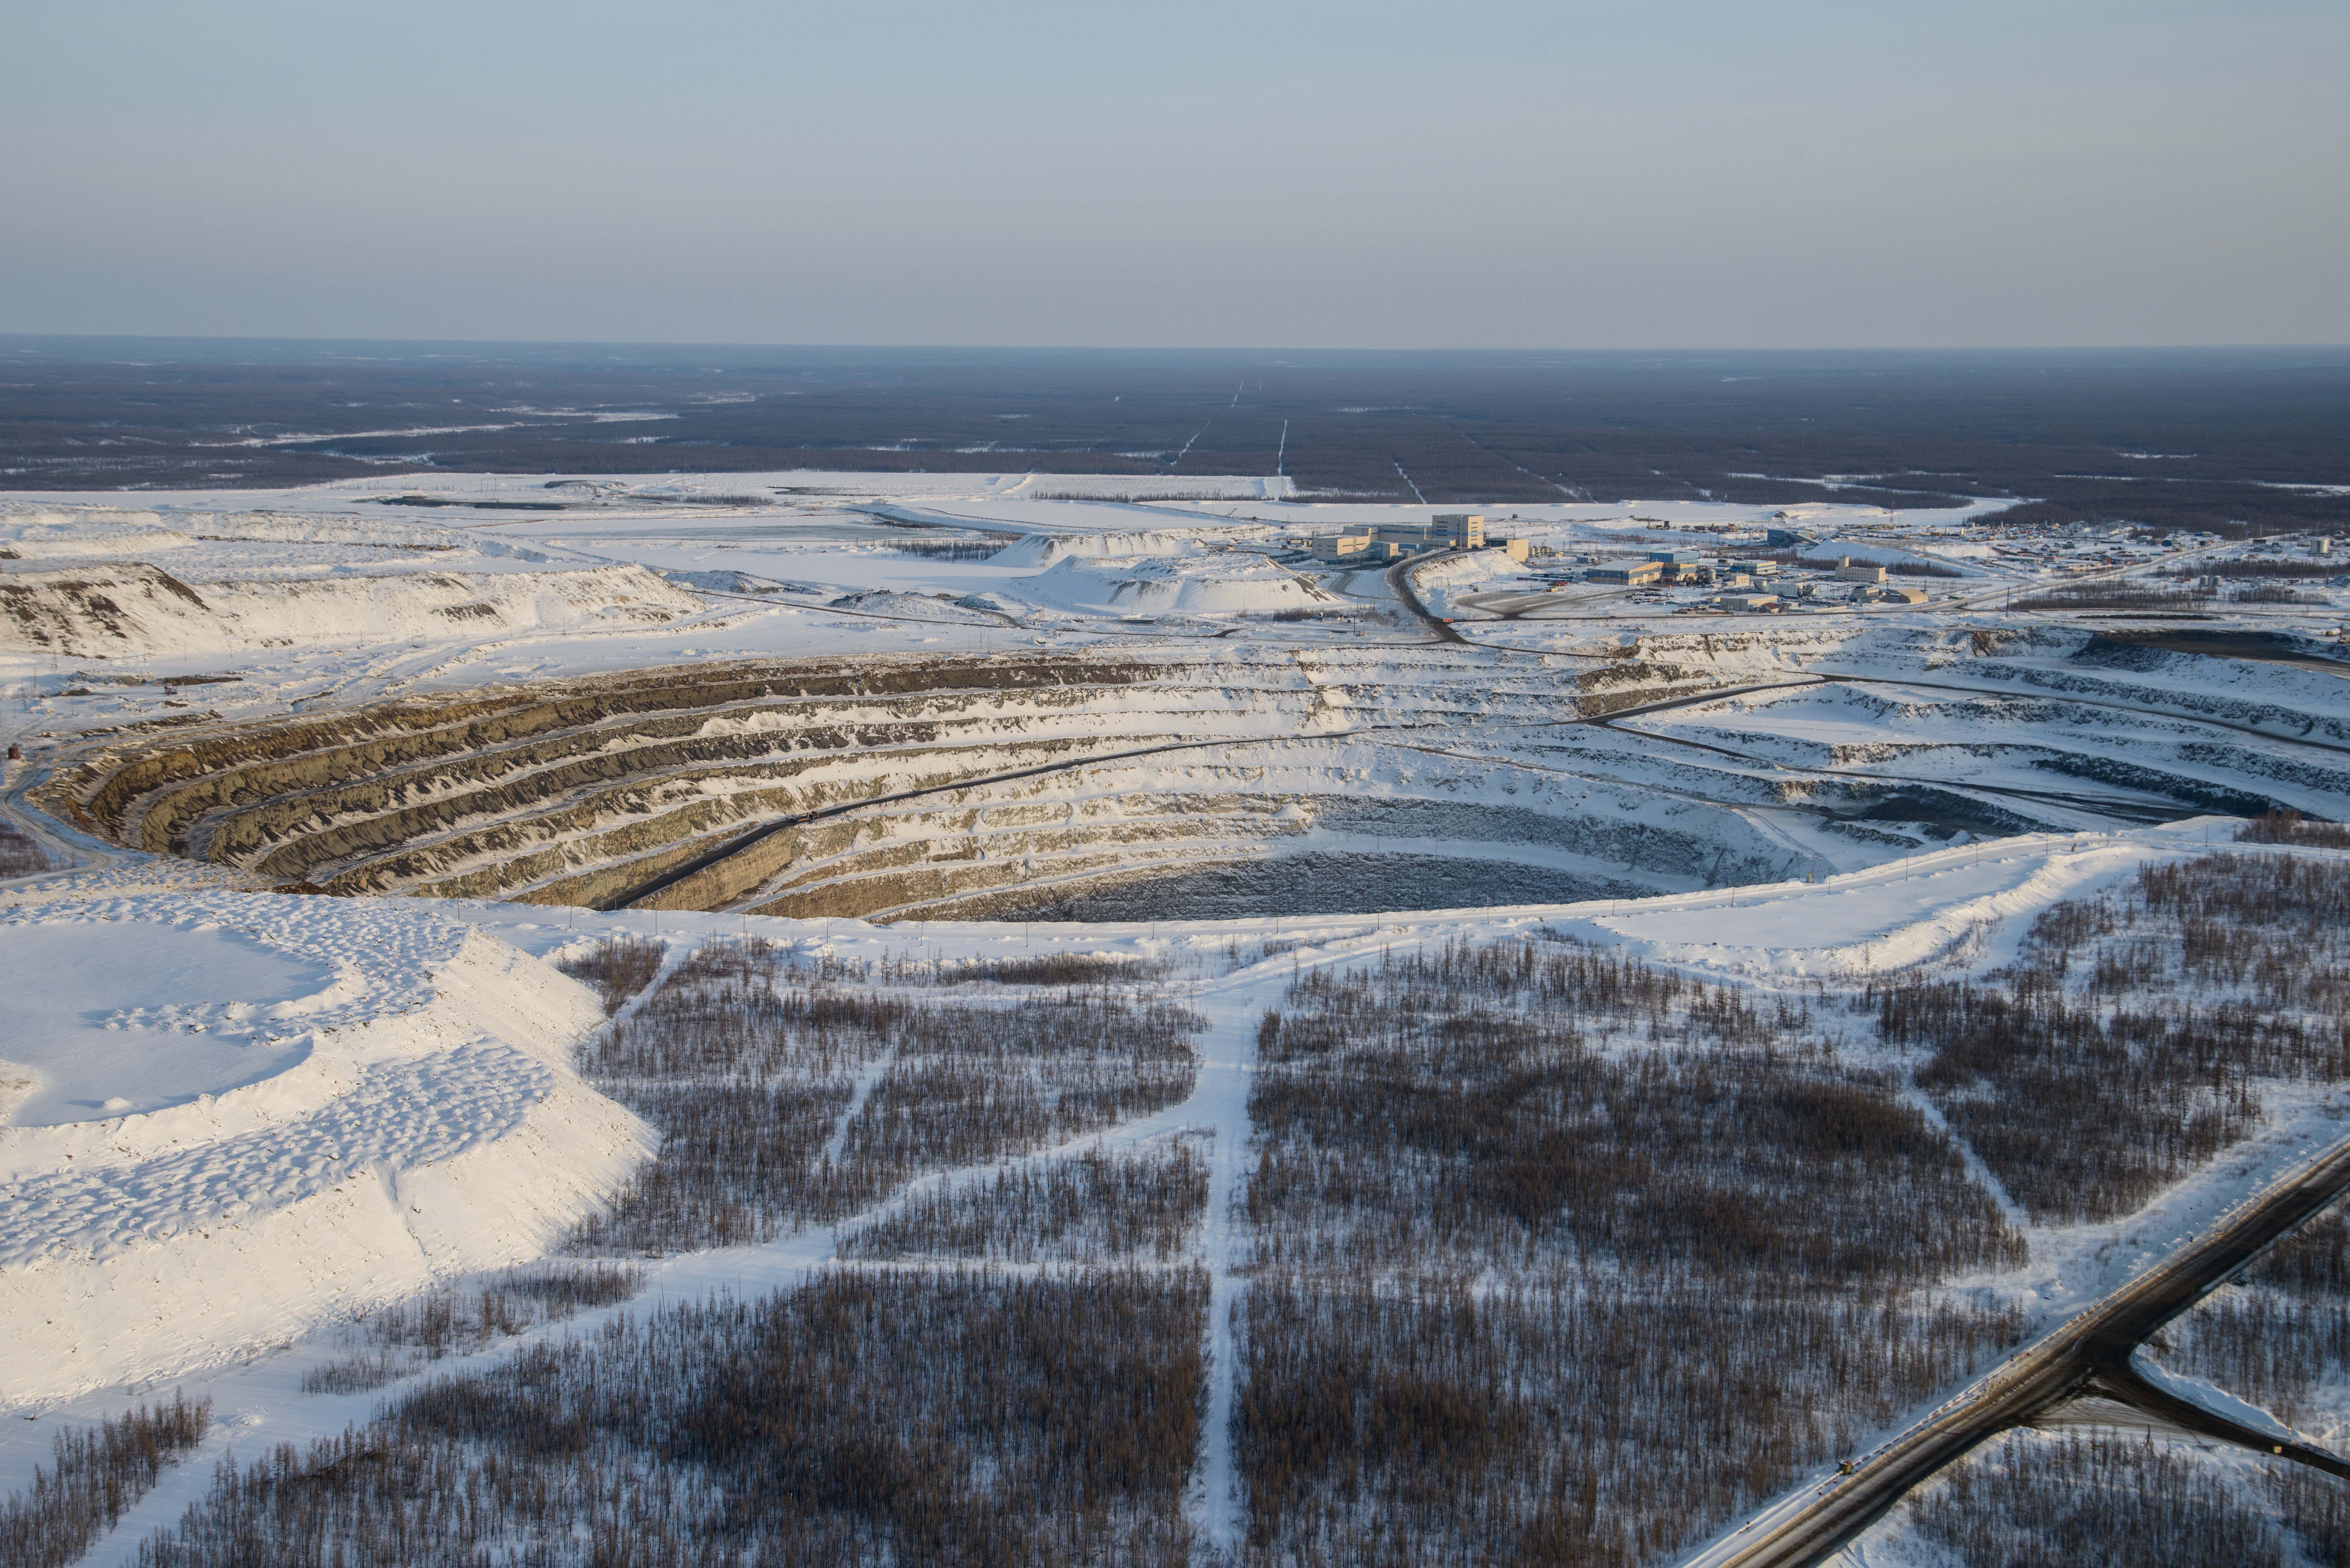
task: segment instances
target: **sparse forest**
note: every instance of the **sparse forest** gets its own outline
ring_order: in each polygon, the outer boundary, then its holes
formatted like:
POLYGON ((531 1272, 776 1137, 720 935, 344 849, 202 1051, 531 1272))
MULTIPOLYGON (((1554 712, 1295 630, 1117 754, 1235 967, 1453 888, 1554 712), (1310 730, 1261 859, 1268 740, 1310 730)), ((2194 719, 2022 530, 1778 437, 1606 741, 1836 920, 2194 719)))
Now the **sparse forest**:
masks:
POLYGON ((643 1282, 640 1271, 615 1265, 556 1263, 504 1270, 484 1282, 442 1286, 421 1295, 356 1315, 346 1330, 346 1337, 363 1346, 354 1354, 314 1367, 303 1378, 304 1392, 346 1394, 380 1387, 449 1355, 466 1355, 544 1323, 566 1321, 581 1311, 612 1304, 633 1296, 643 1282))
POLYGON ((1969 1568, 2076 1568, 2085 1563, 2194 1563, 2199 1568, 2296 1568, 2301 1562, 2339 1563, 2338 1550, 2301 1553, 2320 1544, 2330 1516, 2334 1547, 2342 1543, 2343 1484, 2284 1462, 2262 1470, 2262 1489, 2279 1500, 2282 1519, 2258 1506, 2259 1493, 2239 1485, 2240 1467, 2213 1461, 2191 1447, 2133 1434, 2049 1435, 2016 1431, 1969 1457, 1901 1509, 1920 1537, 1969 1568))
MULTIPOLYGON (((1639 1568, 1682 1551, 1814 1467, 1845 1457, 2022 1341, 2030 1325, 2010 1288, 2030 1251, 1966 1149, 2038 1220, 2114 1216, 2259 1125, 2275 1085, 2350 1079, 2350 867, 2254 846, 2301 841, 2309 826, 2277 815, 2246 829, 2247 847, 2165 867, 2043 912, 2006 968, 1984 976, 1762 991, 1696 980, 1555 934, 1389 952, 1357 969, 1300 967, 1256 1025, 1231 1319, 1211 1325, 1209 1129, 1093 1141, 1191 1095, 1206 1021, 1165 991, 1173 966, 1088 955, 862 966, 723 938, 687 952, 622 938, 571 960, 611 1019, 584 1047, 583 1070, 661 1130, 660 1153, 559 1259, 361 1316, 305 1386, 334 1394, 384 1389, 378 1417, 334 1439, 224 1462, 205 1499, 141 1549, 145 1568, 890 1563, 1034 1564, 1222 1561, 1193 1518, 1213 1380, 1230 1376, 1243 1564, 1509 1562, 1639 1568), (815 1228, 837 1227, 833 1262, 762 1293, 631 1305, 650 1259, 815 1228), (504 1360, 444 1372, 433 1363, 521 1336, 504 1360)), ((1902 1508, 1908 1530, 1962 1563, 2027 1564, 2114 1557, 2267 1565, 2339 1553, 2350 1532, 2350 1491, 2302 1471, 2223 1473, 2190 1451, 2121 1438, 2003 1438, 1902 1508)), ((2350 1226, 2337 1210, 2303 1229, 2170 1331, 2168 1361, 2295 1419, 2350 1372, 2350 1226)))
POLYGON ((1005 538, 992 540, 892 540, 888 546, 894 553, 923 559, 961 563, 985 561, 1004 548, 1005 538))
POLYGON ((1887 1041, 1925 1054, 1917 1079, 2018 1201, 2040 1221, 2067 1222, 2121 1216, 2261 1124, 2264 1082, 2332 1083, 2350 1078, 2350 865, 2272 856, 2218 854, 2178 865, 2149 867, 2120 890, 2053 906, 2037 919, 2016 965, 1981 982, 1915 978, 1869 990, 1887 1041))
POLYGON ((847 1259, 956 1258, 1014 1263, 1124 1261, 1172 1262, 1185 1255, 1208 1201, 1206 1162, 1190 1143, 1177 1142, 1122 1155, 1091 1151, 917 1194, 876 1220, 842 1237, 838 1255, 847 1259))
POLYGON ((2293 1233, 2168 1328, 2155 1347, 2165 1365, 2203 1379, 2268 1410, 2290 1426, 2337 1441, 2350 1421, 2344 1385, 2350 1384, 2350 1215, 2338 1205, 2293 1233), (2320 1405, 2317 1396, 2330 1385, 2335 1398, 2320 1405))
POLYGON ((1014 1278, 983 1272, 836 1272, 754 1303, 721 1299, 613 1321, 594 1334, 534 1345, 490 1372, 432 1380, 390 1401, 379 1420, 338 1438, 221 1465, 209 1495, 176 1527, 140 1547, 140 1568, 483 1568, 516 1563, 566 1568, 831 1568, 856 1562, 959 1565, 1185 1563, 1190 1535, 1179 1504, 1200 1435, 1206 1281, 1195 1270, 1014 1278))
POLYGON ((2350 848, 2350 825, 2305 819, 2298 813, 2289 810, 2273 810, 2255 818, 2236 834, 2239 842, 2297 845, 2325 848, 2350 848))
MULTIPOLYGON (((613 1022, 585 1048, 584 1069, 663 1130, 660 1155, 575 1244, 581 1252, 655 1255, 757 1239, 871 1210, 839 1249, 846 1266, 758 1300, 711 1299, 536 1334, 494 1368, 411 1384, 342 1437, 222 1464, 207 1498, 140 1550, 151 1568, 514 1563, 714 1568, 717 1564, 1184 1563, 1191 1548, 1180 1496, 1198 1453, 1205 1378, 1206 1274, 1186 1258, 1206 1203, 1206 1163, 1185 1140, 988 1167, 1157 1109, 1190 1092, 1197 1016, 1131 987, 1155 967, 1068 958, 1003 961, 977 973, 920 970, 924 984, 875 990, 867 971, 793 967, 787 950, 762 942, 712 941, 665 970, 661 946, 626 938, 600 944, 566 965, 601 993, 613 1022), (955 1167, 982 1173, 884 1202, 917 1178, 955 1167), (940 989, 978 980, 1024 989, 1008 999, 940 989), (1050 1267, 1028 1278, 988 1272, 992 1262, 1050 1267)), ((365 1314, 345 1331, 357 1350, 310 1373, 312 1392, 360 1392, 636 1293, 637 1267, 583 1260, 525 1268, 365 1314)))
POLYGON ((1072 987, 1144 982, 1163 979, 1172 971, 1170 963, 1109 955, 1056 953, 1031 957, 975 960, 941 970, 937 977, 946 984, 989 982, 1010 985, 1072 987))
POLYGON ((0 820, 0 877, 27 876, 46 868, 48 861, 33 840, 9 823, 0 820))
POLYGON ((606 938, 581 953, 560 961, 556 967, 596 990, 609 1017, 653 980, 660 967, 667 950, 660 943, 625 934, 606 938))
POLYGON ((1765 1003, 1595 950, 1530 942, 1394 956, 1367 972, 1305 975, 1263 1023, 1251 1109, 1259 1151, 1247 1200, 1257 1267, 1240 1324, 1243 1378, 1237 1425, 1253 1556, 1265 1563, 1519 1561, 1635 1564, 1686 1543, 2014 1342, 2023 1324, 2012 1308, 1938 1284, 2019 1261, 2022 1243, 1965 1174, 1959 1150, 1880 1075, 1845 1061, 1832 1032, 1802 1003, 1765 1003))
POLYGON ((2168 612, 2200 610, 2214 596, 2213 591, 2197 587, 2161 587, 2115 582, 2057 587, 2013 599, 2006 607, 2026 611, 2123 610, 2168 612))
POLYGON ((2175 577, 2204 577, 2226 579, 2307 581, 2322 580, 2342 574, 2347 563, 2342 558, 2306 556, 2282 558, 2244 557, 2202 562, 2165 570, 2158 575, 2175 577))
POLYGON ((192 1402, 176 1396, 169 1405, 138 1406, 118 1417, 58 1433, 52 1441, 52 1464, 36 1470, 32 1486, 0 1503, 0 1561, 14 1568, 61 1568, 78 1560, 93 1542, 153 1487, 164 1466, 203 1442, 211 1424, 211 1401, 192 1402))
MULTIPOLYGON (((920 1001, 802 975, 763 943, 715 942, 698 950, 655 993, 589 1047, 582 1065, 593 1082, 662 1131, 661 1151, 615 1206, 582 1228, 579 1251, 653 1255, 770 1239, 782 1231, 844 1219, 918 1176, 1067 1141, 1183 1099, 1197 1072, 1189 1040, 1202 1022, 1171 1002, 1127 998, 1104 987, 1024 996, 1006 1004, 920 1001)), ((1054 973, 1072 961, 1037 961, 1054 973)))

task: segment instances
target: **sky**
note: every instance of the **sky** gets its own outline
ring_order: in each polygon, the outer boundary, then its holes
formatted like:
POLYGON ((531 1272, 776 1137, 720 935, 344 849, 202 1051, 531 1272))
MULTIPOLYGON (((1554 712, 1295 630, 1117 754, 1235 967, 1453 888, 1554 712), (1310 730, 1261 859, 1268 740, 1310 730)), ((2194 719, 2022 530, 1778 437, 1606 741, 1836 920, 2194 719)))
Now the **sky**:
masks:
POLYGON ((885 6, 746 0, 519 4, 510 0, 8 0, 0 11, 0 332, 749 343, 1392 348, 1918 347, 2350 342, 2350 6, 2338 0, 1537 0, 1118 3, 905 0, 885 6))

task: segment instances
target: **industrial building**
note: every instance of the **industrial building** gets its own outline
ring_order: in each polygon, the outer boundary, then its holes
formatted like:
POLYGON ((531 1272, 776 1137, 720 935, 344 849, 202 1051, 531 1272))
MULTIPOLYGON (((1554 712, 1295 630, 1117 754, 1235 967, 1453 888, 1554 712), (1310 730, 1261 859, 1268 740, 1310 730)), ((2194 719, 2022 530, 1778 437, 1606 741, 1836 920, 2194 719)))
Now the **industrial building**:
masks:
POLYGON ((1663 564, 1654 561, 1617 566, 1601 566, 1589 568, 1585 575, 1587 582, 1631 586, 1651 585, 1660 581, 1664 568, 1663 564))
POLYGON ((1437 514, 1428 524, 1378 525, 1370 531, 1374 545, 1389 544, 1399 546, 1401 554, 1415 554, 1429 550, 1481 548, 1484 544, 1484 517, 1480 514, 1437 514))
POLYGON ((1835 575, 1837 580, 1866 584, 1881 585, 1886 581, 1887 573, 1884 565, 1874 563, 1855 563, 1849 556, 1842 557, 1835 575))
MULTIPOLYGON (((1312 553, 1317 560, 1332 564, 1359 558, 1357 565, 1369 561, 1374 544, 1373 533, 1367 532, 1318 537, 1311 541, 1312 553)), ((1383 547, 1378 553, 1378 558, 1387 558, 1392 551, 1383 547)))
POLYGON ((1315 539, 1310 546, 1316 559, 1329 564, 1374 564, 1432 551, 1478 549, 1492 545, 1503 549, 1512 560, 1522 563, 1531 558, 1531 542, 1525 539, 1487 540, 1482 514, 1438 514, 1427 524, 1375 525, 1358 534, 1344 534, 1315 539))
POLYGON ((1448 548, 1480 548, 1483 546, 1485 519, 1482 514, 1434 514, 1429 528, 1430 537, 1441 536, 1450 541, 1448 548))

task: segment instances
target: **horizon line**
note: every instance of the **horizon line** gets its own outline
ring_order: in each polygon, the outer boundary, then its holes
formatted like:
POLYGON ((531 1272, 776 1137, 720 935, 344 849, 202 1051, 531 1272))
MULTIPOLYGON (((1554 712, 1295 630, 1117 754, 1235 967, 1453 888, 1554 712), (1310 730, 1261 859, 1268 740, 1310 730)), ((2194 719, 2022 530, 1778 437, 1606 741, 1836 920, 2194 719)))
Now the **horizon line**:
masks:
POLYGON ((345 344, 547 348, 585 348, 803 352, 1027 353, 1080 355, 1316 355, 1347 356, 1469 354, 1507 356, 1563 355, 1746 355, 1990 354, 2305 352, 2350 351, 2350 341, 2297 341, 2020 344, 1937 344, 1590 347, 1562 345, 1510 348, 1471 345, 1366 347, 1022 344, 796 342, 708 339, 421 337, 124 332, 43 332, 0 330, 0 342, 327 345, 345 344))

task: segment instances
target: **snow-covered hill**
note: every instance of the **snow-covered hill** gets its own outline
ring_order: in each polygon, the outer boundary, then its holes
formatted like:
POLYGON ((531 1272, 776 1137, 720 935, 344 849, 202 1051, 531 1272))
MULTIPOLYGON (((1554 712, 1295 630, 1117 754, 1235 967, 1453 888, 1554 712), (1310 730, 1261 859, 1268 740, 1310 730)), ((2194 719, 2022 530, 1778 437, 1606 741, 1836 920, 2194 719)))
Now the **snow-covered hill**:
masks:
POLYGON ((1 1073, 9 1099, 0 1134, 0 1402, 51 1399, 109 1382, 168 1376, 304 1333, 329 1315, 411 1293, 437 1278, 542 1255, 622 1182, 650 1145, 641 1122, 579 1081, 572 1050, 604 1014, 587 990, 533 958, 419 906, 216 894, 66 899, 10 909, 0 921, 0 993, 9 1000, 1 1073))

